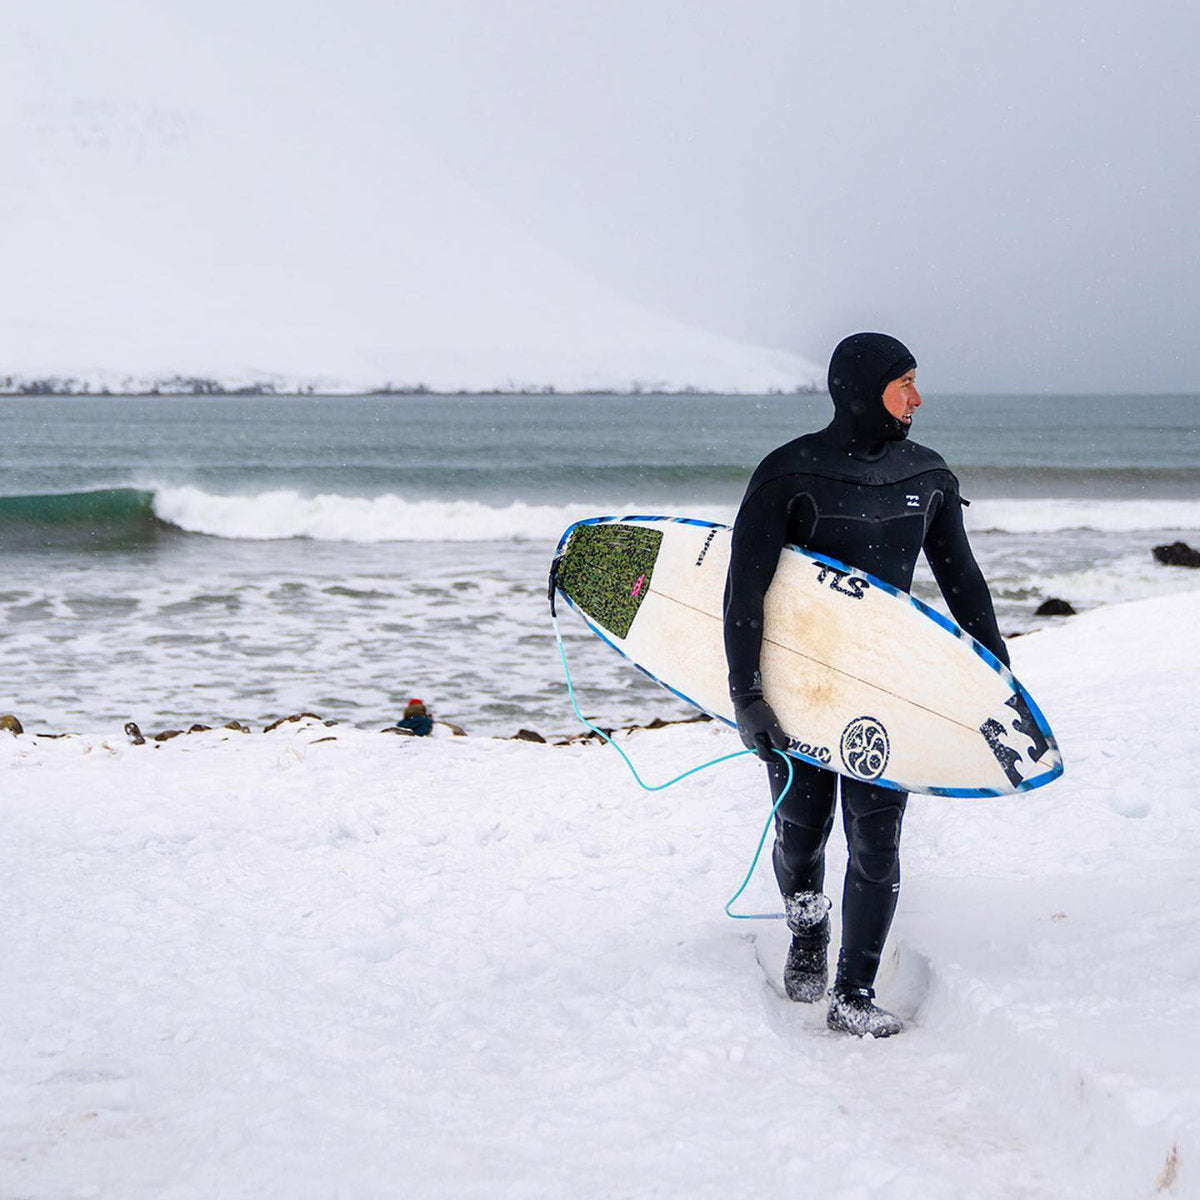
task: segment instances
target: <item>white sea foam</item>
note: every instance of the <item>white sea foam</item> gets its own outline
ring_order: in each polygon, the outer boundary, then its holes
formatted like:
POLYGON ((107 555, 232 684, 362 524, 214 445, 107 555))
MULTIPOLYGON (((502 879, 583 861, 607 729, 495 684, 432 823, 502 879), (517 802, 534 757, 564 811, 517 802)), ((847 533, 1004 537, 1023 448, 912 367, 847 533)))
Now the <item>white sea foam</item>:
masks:
MULTIPOLYGON (((157 490, 153 509, 159 518, 188 532, 241 540, 279 540, 300 538, 359 543, 401 542, 554 541, 571 522, 592 515, 612 513, 659 513, 663 504, 573 505, 540 505, 517 501, 499 507, 470 500, 409 500, 392 493, 368 498, 326 493, 307 497, 289 489, 242 495, 215 495, 193 487, 168 487, 157 490)), ((721 508, 711 519, 731 519, 732 513, 721 508)))
POLYGON ((573 520, 586 514, 578 508, 515 502, 499 508, 474 501, 408 500, 393 494, 362 498, 328 493, 307 497, 293 491, 281 490, 249 495, 217 496, 191 487, 162 489, 156 496, 153 509, 160 518, 188 532, 241 540, 275 540, 301 538, 358 543, 477 541, 553 539, 573 520))
POLYGON ((1126 533, 1142 531, 1200 529, 1200 500, 1157 499, 1149 500, 1103 500, 1047 498, 1043 499, 981 499, 973 502, 968 511, 967 522, 972 532, 1049 533, 1079 529, 1126 533))
MULTIPOLYGON (((720 505, 673 504, 669 502, 625 500, 619 503, 537 504, 519 501, 499 506, 472 500, 410 499, 394 494, 365 497, 326 493, 308 497, 290 489, 237 495, 212 494, 189 485, 158 488, 153 507, 157 517, 188 532, 238 540, 279 540, 299 538, 358 543, 403 542, 542 541, 555 539, 571 522, 591 515, 630 513, 696 516, 719 521, 732 520, 733 509, 720 505)), ((976 501, 968 511, 968 523, 973 532, 1048 533, 1081 529, 1126 533, 1142 531, 1200 529, 1200 500, 985 499, 976 501)))
POLYGON ((1066 598, 1078 606, 1088 608, 1162 596, 1169 596, 1200 590, 1200 578, 1195 571, 1177 567, 1166 567, 1154 563, 1148 552, 1128 555, 1093 568, 1056 572, 1044 575, 1038 581, 1040 595, 1066 598))

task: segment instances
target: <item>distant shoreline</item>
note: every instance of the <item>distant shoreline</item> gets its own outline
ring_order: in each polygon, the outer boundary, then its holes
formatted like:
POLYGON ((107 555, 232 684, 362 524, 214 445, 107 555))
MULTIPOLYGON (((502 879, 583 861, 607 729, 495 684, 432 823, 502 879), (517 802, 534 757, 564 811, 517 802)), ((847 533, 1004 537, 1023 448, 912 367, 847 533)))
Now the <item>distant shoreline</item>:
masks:
POLYGON ((458 389, 443 391, 423 385, 336 390, 278 388, 268 384, 254 384, 237 387, 227 387, 210 380, 192 380, 135 390, 104 388, 94 389, 85 384, 74 385, 71 381, 28 380, 19 381, 0 382, 0 398, 200 398, 207 397, 328 399, 372 396, 383 397, 545 397, 601 396, 716 397, 722 396, 775 397, 824 394, 825 390, 814 385, 799 386, 791 390, 773 389, 766 391, 717 391, 695 388, 672 389, 648 387, 620 389, 559 389, 551 385, 519 389, 493 388, 480 390, 458 389))
MULTIPOLYGON (((229 387, 208 379, 185 379, 167 381, 150 388, 93 387, 85 382, 62 378, 26 379, 0 376, 0 399, 68 398, 73 399, 189 399, 204 398, 333 399, 374 397, 433 398, 528 398, 565 399, 580 397, 742 398, 746 399, 828 395, 827 389, 816 384, 755 391, 652 387, 577 389, 560 389, 550 385, 536 387, 440 390, 420 384, 409 386, 388 385, 366 389, 283 388, 265 382, 229 387)), ((950 391, 944 395, 990 398, 1047 396, 1062 399, 1178 398, 1200 400, 1200 392, 1044 392, 1032 393, 976 391, 966 392, 950 391)))

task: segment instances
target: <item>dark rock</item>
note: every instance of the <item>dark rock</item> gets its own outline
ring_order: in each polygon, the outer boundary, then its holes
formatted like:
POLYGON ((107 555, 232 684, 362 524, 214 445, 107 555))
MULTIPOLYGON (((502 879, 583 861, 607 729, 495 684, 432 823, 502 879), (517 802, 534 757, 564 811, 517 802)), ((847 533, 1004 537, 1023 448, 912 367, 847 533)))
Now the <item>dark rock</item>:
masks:
POLYGON ((318 739, 316 739, 309 745, 314 745, 326 742, 333 742, 338 740, 335 734, 318 739))
POLYGON ((138 726, 135 722, 130 721, 125 724, 124 731, 134 745, 141 745, 145 743, 145 739, 138 726))
POLYGON ((556 745, 568 745, 590 741, 603 741, 610 738, 615 731, 611 729, 600 729, 599 732, 591 730, 572 735, 557 742, 556 745))
POLYGON ((206 732, 211 730, 211 727, 197 723, 191 726, 186 732, 190 734, 201 732, 206 732))
POLYGON ((305 712, 298 714, 294 714, 277 720, 268 725, 264 729, 264 733, 273 731, 285 723, 291 723, 298 722, 304 719, 310 719, 318 721, 324 720, 319 715, 309 712, 305 712))
POLYGON ((224 725, 224 729, 236 731, 248 734, 252 731, 248 726, 236 720, 232 720, 224 725))
POLYGON ((1044 601, 1035 612, 1035 616, 1067 616, 1076 615, 1076 611, 1070 603, 1059 598, 1051 597, 1044 601))
POLYGON ((153 735, 153 741, 161 743, 183 734, 183 730, 167 730, 153 735))
POLYGON ((1184 542, 1179 541, 1169 544, 1154 546, 1152 552, 1154 557, 1161 565, 1200 568, 1200 552, 1194 549, 1184 542))
POLYGON ((530 742, 546 744, 546 739, 542 736, 538 732, 523 728, 518 730, 516 734, 509 740, 520 740, 530 742))
POLYGON ((390 733, 407 737, 416 737, 412 730, 396 726, 382 728, 381 732, 390 733))
POLYGON ((652 730, 663 728, 674 725, 692 723, 709 722, 713 719, 709 714, 701 712, 686 718, 666 719, 657 716, 644 726, 635 725, 627 727, 631 730, 641 728, 652 730))
MULTIPOLYGON (((652 718, 646 725, 633 724, 613 729, 601 730, 607 739, 615 733, 620 732, 625 733, 643 729, 656 730, 676 725, 710 722, 714 719, 708 713, 698 712, 686 718, 666 719, 659 717, 652 718)), ((555 745, 568 745, 591 740, 601 740, 599 732, 589 731, 569 736, 556 741, 555 745)))
POLYGON ((0 716, 0 729, 7 730, 16 735, 23 734, 24 730, 22 724, 16 716, 11 714, 0 716))

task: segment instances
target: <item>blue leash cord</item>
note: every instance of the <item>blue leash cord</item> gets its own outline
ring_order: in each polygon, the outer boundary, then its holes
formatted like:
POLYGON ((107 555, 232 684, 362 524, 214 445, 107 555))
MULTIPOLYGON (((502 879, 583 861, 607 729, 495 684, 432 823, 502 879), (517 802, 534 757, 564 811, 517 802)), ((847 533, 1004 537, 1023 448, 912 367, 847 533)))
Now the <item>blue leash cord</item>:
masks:
MULTIPOLYGON (((553 602, 553 573, 551 579, 551 613, 557 645, 564 668, 568 693, 574 711, 581 724, 604 740, 620 754, 639 786, 650 793, 663 790, 698 772, 723 762, 754 753, 751 749, 725 755, 690 769, 664 783, 653 785, 645 783, 625 751, 607 734, 586 719, 580 709, 575 694, 558 618, 553 602)), ((771 830, 778 807, 791 788, 794 775, 793 765, 789 756, 777 750, 787 767, 787 782, 771 809, 761 835, 748 872, 737 890, 724 906, 725 915, 736 920, 784 919, 785 914, 781 912, 741 914, 730 911, 752 878, 768 834, 771 830)))

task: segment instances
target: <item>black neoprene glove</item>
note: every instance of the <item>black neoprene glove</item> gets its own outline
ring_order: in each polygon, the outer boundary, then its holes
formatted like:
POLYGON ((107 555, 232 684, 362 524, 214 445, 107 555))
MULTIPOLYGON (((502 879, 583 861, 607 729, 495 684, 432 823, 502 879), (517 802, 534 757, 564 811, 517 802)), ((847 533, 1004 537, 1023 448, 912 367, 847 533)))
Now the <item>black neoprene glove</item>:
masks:
POLYGON ((734 700, 735 716, 739 734, 744 745, 762 759, 769 762, 777 759, 776 750, 786 750, 788 742, 772 708, 761 696, 734 700))

